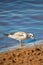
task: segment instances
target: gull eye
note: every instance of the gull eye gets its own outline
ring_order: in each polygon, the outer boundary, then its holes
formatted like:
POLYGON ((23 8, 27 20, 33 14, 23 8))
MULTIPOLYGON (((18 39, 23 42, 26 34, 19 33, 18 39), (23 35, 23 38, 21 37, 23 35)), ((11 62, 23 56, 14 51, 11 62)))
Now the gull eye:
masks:
POLYGON ((32 36, 31 34, 30 37, 32 36))
POLYGON ((34 37, 33 35, 32 37, 34 37))

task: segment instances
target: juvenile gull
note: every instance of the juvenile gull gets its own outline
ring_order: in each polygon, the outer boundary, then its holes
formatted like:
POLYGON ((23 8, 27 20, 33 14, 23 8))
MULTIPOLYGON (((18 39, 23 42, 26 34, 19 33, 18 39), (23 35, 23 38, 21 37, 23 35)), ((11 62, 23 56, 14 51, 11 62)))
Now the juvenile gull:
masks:
POLYGON ((34 35, 32 33, 22 32, 16 32, 12 34, 6 34, 7 36, 13 39, 19 40, 21 47, 22 45, 22 40, 30 39, 28 38, 34 39, 34 35))

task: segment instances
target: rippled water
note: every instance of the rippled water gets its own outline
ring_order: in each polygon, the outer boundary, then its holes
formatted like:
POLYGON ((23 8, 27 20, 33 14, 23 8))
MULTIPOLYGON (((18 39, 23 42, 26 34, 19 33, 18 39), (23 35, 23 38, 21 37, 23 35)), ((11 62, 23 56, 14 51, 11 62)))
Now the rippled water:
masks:
MULTIPOLYGON (((18 45, 18 41, 11 39, 5 36, 4 33, 7 33, 5 34, 9 33, 8 34, 11 33, 19 31, 30 32, 34 34, 37 42, 37 40, 43 40, 43 0, 38 0, 40 1, 36 0, 14 0, 16 1, 12 0, 7 0, 9 1, 5 0, 2 0, 4 1, 0 0, 0 51, 5 45, 6 47, 9 46, 7 47, 11 46, 18 45)), ((24 44, 35 41, 33 40, 28 40, 24 41, 26 43, 24 44)))

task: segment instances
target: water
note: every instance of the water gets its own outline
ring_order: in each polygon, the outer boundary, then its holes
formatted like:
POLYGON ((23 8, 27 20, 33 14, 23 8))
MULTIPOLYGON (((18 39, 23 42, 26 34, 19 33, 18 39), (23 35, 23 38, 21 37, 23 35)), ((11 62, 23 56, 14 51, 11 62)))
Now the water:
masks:
POLYGON ((2 0, 4 1, 0 0, 0 50, 4 50, 3 49, 4 46, 8 47, 6 46, 11 47, 18 45, 20 43, 16 40, 14 40, 9 38, 4 35, 6 32, 6 34, 9 33, 7 34, 20 31, 29 32, 33 33, 36 39, 37 40, 30 40, 32 39, 24 41, 25 43, 23 44, 26 44, 37 41, 42 40, 43 40, 43 0, 38 0, 40 1, 36 0, 14 0, 16 1, 12 0, 7 0, 9 1, 5 0, 2 0))

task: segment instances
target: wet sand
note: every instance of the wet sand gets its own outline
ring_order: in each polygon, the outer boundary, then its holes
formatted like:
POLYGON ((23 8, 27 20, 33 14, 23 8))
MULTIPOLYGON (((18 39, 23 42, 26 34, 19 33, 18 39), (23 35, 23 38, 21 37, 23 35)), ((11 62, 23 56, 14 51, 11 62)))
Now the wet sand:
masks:
POLYGON ((40 45, 35 45, 30 47, 20 48, 9 51, 2 53, 0 53, 0 65, 43 65, 43 44, 38 44, 40 45))

